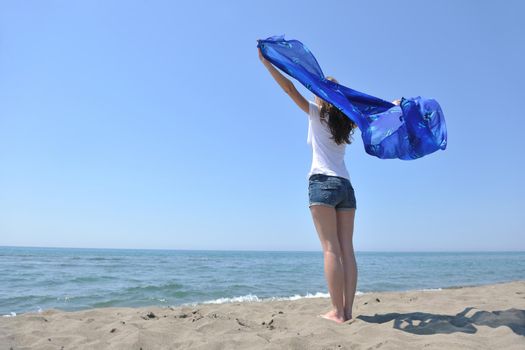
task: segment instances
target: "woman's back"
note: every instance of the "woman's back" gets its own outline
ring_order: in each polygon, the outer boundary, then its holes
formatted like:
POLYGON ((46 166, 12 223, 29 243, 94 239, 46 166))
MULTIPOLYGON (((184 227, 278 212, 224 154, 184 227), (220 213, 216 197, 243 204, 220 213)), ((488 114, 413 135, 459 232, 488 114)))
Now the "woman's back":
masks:
POLYGON ((322 174, 342 177, 351 180, 344 161, 345 152, 347 143, 343 143, 339 145, 332 139, 332 134, 326 122, 320 120, 320 108, 314 101, 308 101, 309 107, 309 122, 307 143, 311 144, 313 153, 311 168, 308 177, 314 174, 322 174))

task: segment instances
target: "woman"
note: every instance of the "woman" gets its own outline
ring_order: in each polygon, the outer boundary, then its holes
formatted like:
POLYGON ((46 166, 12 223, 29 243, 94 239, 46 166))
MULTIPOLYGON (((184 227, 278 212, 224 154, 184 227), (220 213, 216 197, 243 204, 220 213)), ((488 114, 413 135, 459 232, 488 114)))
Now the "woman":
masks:
MULTIPOLYGON (((344 160, 346 145, 351 143, 350 138, 357 125, 339 110, 325 100, 315 96, 315 102, 309 101, 298 92, 291 81, 285 77, 267 60, 263 56, 260 49, 258 49, 260 59, 280 86, 309 117, 308 142, 312 146, 313 156, 311 168, 309 174, 309 206, 317 233, 321 242, 324 258, 324 271, 327 282, 333 309, 326 313, 318 316, 341 323, 352 319, 352 308, 356 290, 357 278, 357 266, 353 246, 353 235, 356 206, 356 198, 344 160)), ((332 76, 326 79, 339 83, 332 76)), ((399 104, 399 99, 393 102, 399 104)))

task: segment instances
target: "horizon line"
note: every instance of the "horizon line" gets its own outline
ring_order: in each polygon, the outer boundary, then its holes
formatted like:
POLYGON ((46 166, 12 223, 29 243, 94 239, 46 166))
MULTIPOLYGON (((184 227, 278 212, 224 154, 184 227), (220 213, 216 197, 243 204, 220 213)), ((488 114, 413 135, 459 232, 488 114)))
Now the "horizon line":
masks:
MULTIPOLYGON (((95 247, 77 247, 55 246, 29 246, 7 245, 0 245, 0 248, 37 248, 60 249, 67 249, 92 250, 96 249, 103 250, 145 250, 152 251, 150 250, 167 251, 193 251, 228 252, 318 252, 322 253, 322 249, 316 250, 268 250, 260 249, 262 250, 248 249, 194 249, 172 248, 129 248, 95 247)), ((508 252, 517 253, 525 253, 525 250, 390 250, 392 251, 384 250, 357 250, 354 252, 373 253, 504 253, 508 252)))

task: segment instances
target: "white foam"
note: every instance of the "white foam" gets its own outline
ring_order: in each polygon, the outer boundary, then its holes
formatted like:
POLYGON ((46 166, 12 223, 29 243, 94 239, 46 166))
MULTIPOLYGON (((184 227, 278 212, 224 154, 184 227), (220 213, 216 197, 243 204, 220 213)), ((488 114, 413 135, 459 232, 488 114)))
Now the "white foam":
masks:
POLYGON ((255 295, 249 294, 248 295, 230 298, 222 298, 201 302, 204 304, 220 304, 224 303, 243 302, 259 302, 263 300, 261 299, 255 295))
POLYGON ((420 289, 416 291, 430 292, 437 291, 442 291, 442 288, 430 288, 426 289, 420 289))
MULTIPOLYGON (((287 297, 278 297, 260 298, 256 295, 250 294, 247 295, 229 298, 219 298, 214 300, 210 300, 202 302, 188 303, 182 304, 182 306, 195 306, 201 304, 219 304, 241 302, 253 302, 274 301, 278 301, 295 300, 313 298, 328 298, 330 297, 329 293, 316 292, 315 294, 308 293, 304 296, 297 294, 287 297)), ((363 295, 363 292, 357 291, 355 295, 363 295)))
MULTIPOLYGON (((15 317, 17 315, 16 312, 10 312, 10 314, 7 314, 1 316, 3 317, 15 317)), ((37 306, 38 308, 37 312, 40 313, 44 312, 43 311, 41 307, 39 306, 37 306)))

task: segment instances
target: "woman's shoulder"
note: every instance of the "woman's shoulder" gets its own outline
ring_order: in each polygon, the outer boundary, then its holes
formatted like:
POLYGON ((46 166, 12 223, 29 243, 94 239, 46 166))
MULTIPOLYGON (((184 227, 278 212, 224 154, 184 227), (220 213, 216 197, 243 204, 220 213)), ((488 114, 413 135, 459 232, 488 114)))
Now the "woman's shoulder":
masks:
POLYGON ((309 100, 308 99, 309 109, 309 115, 312 116, 319 116, 320 106, 315 103, 315 101, 309 100))

